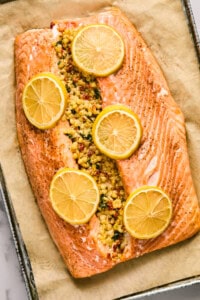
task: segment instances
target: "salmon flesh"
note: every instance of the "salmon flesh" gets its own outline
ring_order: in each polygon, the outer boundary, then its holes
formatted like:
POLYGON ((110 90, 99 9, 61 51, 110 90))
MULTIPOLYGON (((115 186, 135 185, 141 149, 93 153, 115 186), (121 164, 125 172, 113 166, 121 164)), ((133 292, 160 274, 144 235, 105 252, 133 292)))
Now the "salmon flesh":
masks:
POLYGON ((36 199, 50 233, 72 275, 77 278, 90 276, 110 269, 119 263, 164 247, 177 243, 190 237, 200 230, 200 210, 191 175, 187 149, 184 119, 182 112, 172 97, 162 72, 150 50, 136 29, 124 14, 117 8, 109 8, 95 15, 80 19, 59 21, 52 21, 50 29, 36 29, 25 32, 16 37, 15 44, 16 96, 16 116, 18 139, 25 167, 36 199), (59 77, 58 58, 53 45, 56 41, 59 33, 67 29, 75 30, 82 25, 101 23, 112 26, 123 38, 125 46, 125 60, 119 71, 105 78, 97 78, 103 106, 120 103, 129 106, 140 118, 143 129, 143 135, 140 147, 129 159, 117 161, 117 167, 127 196, 137 188, 144 185, 157 186, 163 189, 171 198, 173 206, 173 216, 169 226, 161 235, 156 238, 145 240, 135 239, 125 232, 125 244, 120 256, 115 260, 98 238, 99 224, 98 216, 94 215, 88 224, 77 226, 73 226, 62 220, 53 210, 49 198, 49 189, 52 178, 59 168, 64 167, 76 168, 77 164, 70 150, 71 140, 63 132, 70 127, 68 120, 62 118, 53 129, 43 131, 36 128, 29 123, 24 114, 22 106, 22 95, 24 87, 33 76, 41 72, 52 72, 59 77))

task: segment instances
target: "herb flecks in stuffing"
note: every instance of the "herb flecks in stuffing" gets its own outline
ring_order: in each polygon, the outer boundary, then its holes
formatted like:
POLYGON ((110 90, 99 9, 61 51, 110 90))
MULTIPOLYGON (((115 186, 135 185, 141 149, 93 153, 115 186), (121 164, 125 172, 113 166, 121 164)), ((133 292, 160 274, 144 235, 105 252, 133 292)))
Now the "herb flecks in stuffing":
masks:
POLYGON ((118 172, 115 161, 100 153, 94 144, 92 138, 92 126, 95 119, 102 110, 102 101, 100 92, 96 78, 90 75, 82 73, 73 63, 71 52, 71 43, 77 31, 69 29, 62 32, 59 40, 54 46, 58 59, 58 66, 60 73, 70 97, 65 114, 66 118, 70 122, 70 127, 65 133, 72 142, 71 147, 71 151, 79 169, 88 172, 96 181, 98 185, 100 193, 100 202, 96 214, 100 223, 100 229, 98 237, 101 241, 109 250, 109 256, 117 260, 123 252, 125 245, 125 229, 123 223, 123 208, 125 201, 125 194, 121 179, 118 172))

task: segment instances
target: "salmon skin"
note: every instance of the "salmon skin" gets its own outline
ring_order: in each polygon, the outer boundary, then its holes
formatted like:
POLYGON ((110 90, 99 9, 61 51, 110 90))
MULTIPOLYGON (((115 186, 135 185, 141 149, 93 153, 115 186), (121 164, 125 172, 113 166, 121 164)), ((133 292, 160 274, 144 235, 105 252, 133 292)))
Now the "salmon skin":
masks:
POLYGON ((92 16, 82 19, 58 21, 53 21, 50 29, 30 30, 17 36, 15 42, 16 96, 16 119, 19 144, 29 180, 41 211, 50 233, 72 275, 77 278, 86 277, 106 271, 121 262, 179 242, 192 236, 200 230, 200 209, 192 180, 188 157, 184 119, 182 112, 171 96, 168 86, 162 72, 149 49, 138 32, 124 14, 117 8, 112 7, 92 16), (125 45, 125 60, 120 70, 116 73, 104 78, 97 78, 101 93, 103 106, 120 103, 129 106, 140 118, 143 129, 143 135, 140 147, 133 156, 126 160, 116 161, 127 195, 139 187, 145 185, 158 186, 164 190, 172 200, 173 208, 173 215, 171 223, 165 231, 157 238, 146 240, 139 240, 132 237, 127 233, 127 243, 123 254, 120 259, 114 260, 106 253, 106 249, 101 249, 97 234, 98 228, 98 219, 96 214, 87 225, 73 226, 62 220, 53 210, 49 198, 49 187, 53 176, 58 169, 65 166, 72 168, 77 166, 70 150, 71 141, 62 133, 69 125, 68 121, 62 120, 52 129, 41 131, 30 124, 25 117, 22 106, 22 93, 25 86, 31 77, 41 72, 52 72, 59 76, 56 53, 52 44, 55 40, 57 32, 69 28, 77 28, 84 25, 97 23, 108 24, 116 29, 123 38, 125 45))

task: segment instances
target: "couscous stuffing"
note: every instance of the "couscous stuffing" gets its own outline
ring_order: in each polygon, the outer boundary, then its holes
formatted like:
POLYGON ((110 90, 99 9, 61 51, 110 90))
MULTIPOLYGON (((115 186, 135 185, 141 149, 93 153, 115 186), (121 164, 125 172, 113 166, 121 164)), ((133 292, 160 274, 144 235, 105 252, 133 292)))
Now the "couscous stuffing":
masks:
POLYGON ((74 65, 71 53, 71 44, 77 30, 72 29, 67 29, 60 33, 59 39, 54 45, 58 59, 58 67, 60 71, 61 77, 64 82, 69 95, 69 100, 65 114, 66 119, 68 120, 71 126, 65 133, 72 142, 71 149, 74 158, 80 170, 87 171, 96 181, 98 185, 100 193, 100 202, 96 214, 100 222, 99 239, 109 250, 108 255, 117 260, 122 254, 125 246, 125 229, 123 223, 123 207, 125 203, 125 193, 121 179, 117 169, 115 161, 107 157, 98 150, 94 144, 92 138, 92 126, 95 119, 102 109, 102 101, 98 84, 96 78, 88 74, 84 74, 74 65))

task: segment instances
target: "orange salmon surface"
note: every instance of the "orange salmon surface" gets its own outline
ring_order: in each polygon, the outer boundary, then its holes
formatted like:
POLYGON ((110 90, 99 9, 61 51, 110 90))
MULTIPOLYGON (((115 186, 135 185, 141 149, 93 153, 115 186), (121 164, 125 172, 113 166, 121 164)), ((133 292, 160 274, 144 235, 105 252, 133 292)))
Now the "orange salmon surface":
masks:
POLYGON ((50 29, 36 29, 30 30, 17 36, 15 42, 16 98, 16 116, 18 139, 27 174, 40 210, 51 235, 72 275, 78 278, 91 276, 108 270, 119 263, 164 247, 177 243, 190 237, 200 230, 200 210, 191 175, 187 148, 185 127, 183 114, 172 97, 163 74, 154 57, 139 33, 125 15, 117 8, 109 8, 99 13, 85 18, 72 20, 52 21, 50 29), (70 46, 77 29, 89 24, 106 24, 114 28, 123 39, 125 48, 125 56, 121 68, 116 72, 106 77, 99 77, 95 78, 81 73, 72 61, 70 46), (88 172, 96 179, 100 192, 100 203, 97 211, 87 224, 80 225, 71 225, 60 218, 53 209, 49 197, 49 190, 52 178, 61 167, 77 168, 88 172), (99 153, 91 139, 90 128, 95 118, 102 109, 112 104, 122 104, 128 106, 139 116, 143 130, 143 136, 139 147, 133 155, 127 159, 114 161, 99 153), (133 238, 125 229, 123 222, 123 209, 127 196, 136 189, 146 185, 159 187, 168 195, 172 202, 172 218, 167 229, 156 238, 146 240, 133 238), (66 113, 53 129, 41 130, 31 125, 25 116, 22 105, 22 94, 25 86, 32 77, 40 72, 51 72, 60 77, 65 84, 69 95, 69 103, 66 113))

